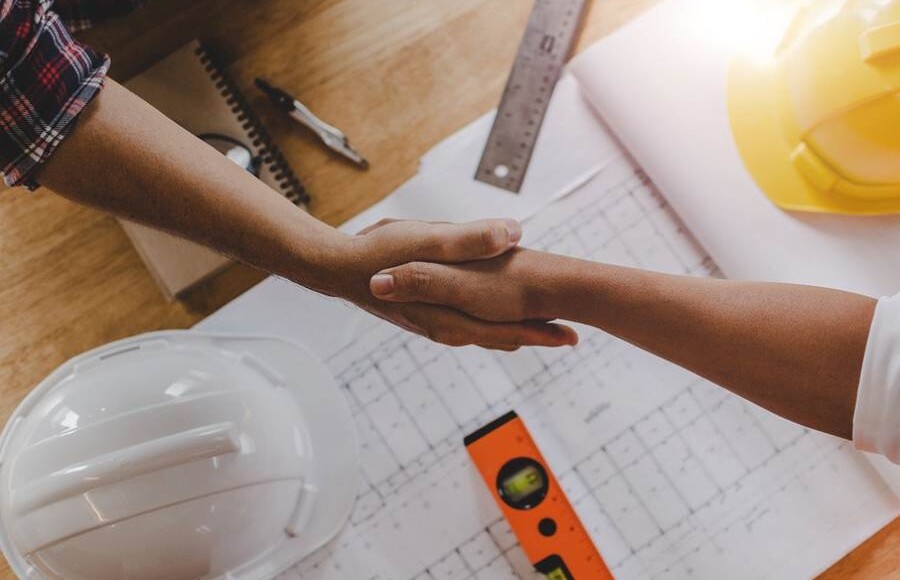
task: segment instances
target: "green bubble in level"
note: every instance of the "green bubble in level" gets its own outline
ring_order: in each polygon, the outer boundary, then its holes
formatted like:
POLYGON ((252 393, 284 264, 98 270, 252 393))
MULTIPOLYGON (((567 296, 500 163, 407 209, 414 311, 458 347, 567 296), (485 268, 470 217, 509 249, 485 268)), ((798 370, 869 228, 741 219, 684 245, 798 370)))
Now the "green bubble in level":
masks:
POLYGON ((532 465, 528 465, 505 479, 502 484, 503 489, 506 496, 510 501, 517 502, 542 489, 545 485, 544 477, 536 467, 532 465))
POLYGON ((547 580, 570 580, 570 579, 566 572, 561 568, 557 568, 552 570, 546 574, 547 580))

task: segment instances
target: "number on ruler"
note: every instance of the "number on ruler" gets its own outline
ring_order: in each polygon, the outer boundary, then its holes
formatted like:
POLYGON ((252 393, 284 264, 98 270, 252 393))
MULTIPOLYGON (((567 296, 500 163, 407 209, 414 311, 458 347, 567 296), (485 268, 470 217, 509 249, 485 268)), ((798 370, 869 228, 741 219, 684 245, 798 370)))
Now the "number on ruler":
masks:
POLYGON ((477 180, 517 193, 521 188, 552 93, 568 54, 574 41, 587 0, 536 0, 513 66, 489 137, 475 176, 477 180))

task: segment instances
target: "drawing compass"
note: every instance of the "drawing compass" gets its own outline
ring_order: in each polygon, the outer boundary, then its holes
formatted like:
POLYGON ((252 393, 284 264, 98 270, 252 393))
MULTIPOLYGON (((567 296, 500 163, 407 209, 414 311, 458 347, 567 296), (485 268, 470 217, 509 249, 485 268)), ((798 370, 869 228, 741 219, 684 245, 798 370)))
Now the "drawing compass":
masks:
POLYGON ((339 129, 323 121, 313 113, 310 109, 284 90, 273 86, 263 79, 255 78, 255 85, 268 96, 271 101, 278 107, 288 112, 291 117, 314 132, 327 147, 338 153, 362 169, 367 169, 369 165, 368 161, 358 152, 352 148, 346 135, 339 129))

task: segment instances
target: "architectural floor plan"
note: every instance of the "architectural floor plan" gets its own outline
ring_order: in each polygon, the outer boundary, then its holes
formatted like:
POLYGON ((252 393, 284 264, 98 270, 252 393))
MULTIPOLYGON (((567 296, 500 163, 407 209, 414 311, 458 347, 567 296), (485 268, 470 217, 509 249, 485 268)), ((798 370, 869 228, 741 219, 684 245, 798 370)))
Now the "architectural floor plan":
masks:
MULTIPOLYGON (((280 577, 284 580, 364 579, 379 580, 493 580, 536 577, 462 447, 462 436, 513 408, 524 418, 616 579, 799 578, 816 574, 893 518, 898 502, 865 460, 845 443, 791 424, 690 374, 599 331, 580 327, 581 344, 568 349, 525 349, 508 355, 473 348, 447 349, 368 317, 361 328, 327 362, 353 407, 361 444, 362 485, 351 521, 335 541, 280 577)), ((716 276, 716 268, 640 171, 621 157, 594 179, 526 222, 524 245, 595 260, 681 274, 716 276)), ((246 316, 226 309, 201 327, 205 329, 292 333, 289 327, 269 328, 264 315, 249 329, 246 316)), ((236 308, 246 310, 279 285, 283 294, 285 282, 271 281, 250 292, 236 308)), ((324 298, 297 289, 295 307, 313 307, 324 298)))

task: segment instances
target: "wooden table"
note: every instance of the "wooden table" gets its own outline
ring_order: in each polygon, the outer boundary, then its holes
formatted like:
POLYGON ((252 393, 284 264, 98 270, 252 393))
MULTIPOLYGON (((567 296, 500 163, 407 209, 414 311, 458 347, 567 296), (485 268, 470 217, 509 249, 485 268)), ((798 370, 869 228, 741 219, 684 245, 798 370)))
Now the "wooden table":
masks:
MULTIPOLYGON (((124 80, 196 36, 217 48, 313 196, 312 213, 330 224, 338 224, 385 196, 415 173, 419 157, 444 137, 496 106, 530 8, 530 0, 194 0, 157 0, 125 19, 101 25, 81 36, 87 43, 112 54, 112 76, 124 80), (251 87, 254 76, 265 76, 292 91, 324 118, 340 125, 373 163, 369 172, 361 173, 329 155, 308 136, 268 107, 251 87)), ((151 330, 188 327, 261 280, 264 274, 236 265, 175 304, 166 303, 113 218, 70 203, 45 191, 31 194, 16 190, 0 194, 0 419, 5 420, 30 388, 51 370, 73 355, 108 341, 151 330)), ((896 520, 833 567, 821 578, 897 578, 900 570, 900 520, 896 520)), ((579 45, 584 47, 650 6, 656 0, 606 0, 594 3, 579 45)), ((0 580, 14 579, 5 562, 0 568, 0 580)))

